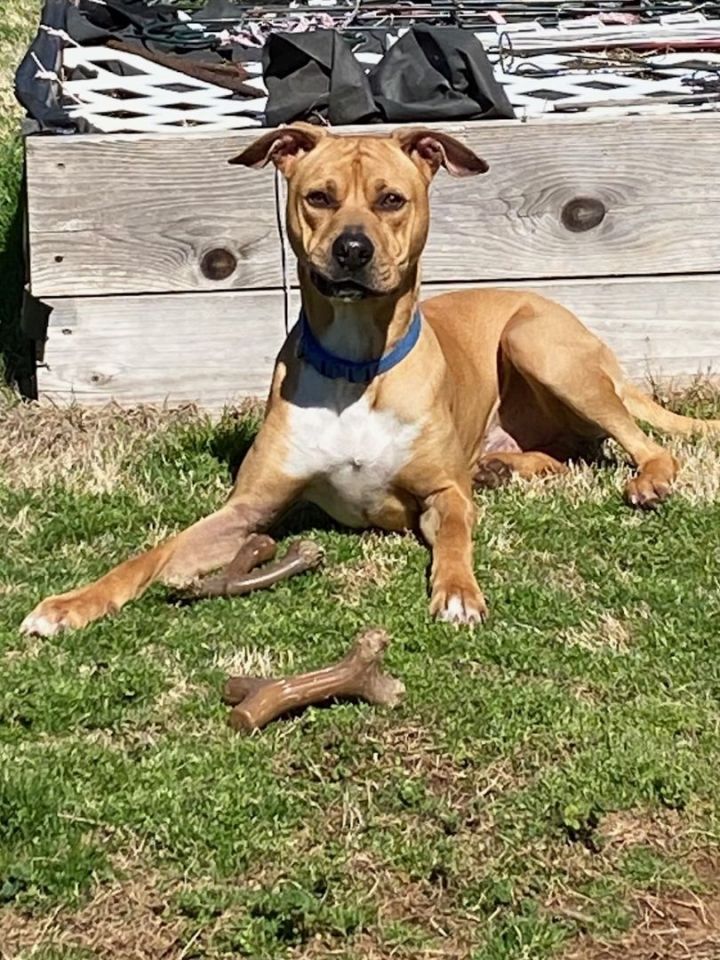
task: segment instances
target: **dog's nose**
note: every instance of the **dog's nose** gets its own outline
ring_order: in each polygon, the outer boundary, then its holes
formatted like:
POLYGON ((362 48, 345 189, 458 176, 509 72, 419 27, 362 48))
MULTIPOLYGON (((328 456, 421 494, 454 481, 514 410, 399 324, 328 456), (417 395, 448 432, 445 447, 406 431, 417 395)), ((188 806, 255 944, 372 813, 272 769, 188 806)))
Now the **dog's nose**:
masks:
POLYGON ((374 254, 374 247, 370 239, 364 233, 357 231, 346 231, 339 235, 333 243, 332 252, 334 258, 340 266, 350 271, 356 271, 365 266, 372 258, 374 254))

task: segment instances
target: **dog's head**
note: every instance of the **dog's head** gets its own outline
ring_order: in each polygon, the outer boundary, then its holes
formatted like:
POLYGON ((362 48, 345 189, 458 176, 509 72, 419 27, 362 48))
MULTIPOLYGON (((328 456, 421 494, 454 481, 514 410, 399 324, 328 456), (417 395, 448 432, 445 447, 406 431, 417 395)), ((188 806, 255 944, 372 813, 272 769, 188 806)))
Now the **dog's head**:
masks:
POLYGON ((332 136, 322 127, 299 123, 267 133, 229 162, 258 168, 272 161, 288 180, 288 232, 292 248, 307 276, 324 297, 349 301, 389 295, 401 289, 420 258, 428 233, 428 191, 431 180, 441 166, 454 176, 467 176, 486 172, 487 164, 459 141, 446 134, 428 129, 404 128, 388 136, 332 136))

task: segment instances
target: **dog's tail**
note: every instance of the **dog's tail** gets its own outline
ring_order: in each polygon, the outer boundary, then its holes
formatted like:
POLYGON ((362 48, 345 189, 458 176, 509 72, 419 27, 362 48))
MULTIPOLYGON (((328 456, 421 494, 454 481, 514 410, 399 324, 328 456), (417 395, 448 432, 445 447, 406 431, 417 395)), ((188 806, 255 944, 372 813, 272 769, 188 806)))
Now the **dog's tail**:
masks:
POLYGON ((623 391, 625 404, 632 416, 647 423, 665 433, 688 436, 693 435, 720 435, 720 419, 699 419, 678 415, 666 409, 657 403, 649 396, 630 384, 625 384, 623 391))

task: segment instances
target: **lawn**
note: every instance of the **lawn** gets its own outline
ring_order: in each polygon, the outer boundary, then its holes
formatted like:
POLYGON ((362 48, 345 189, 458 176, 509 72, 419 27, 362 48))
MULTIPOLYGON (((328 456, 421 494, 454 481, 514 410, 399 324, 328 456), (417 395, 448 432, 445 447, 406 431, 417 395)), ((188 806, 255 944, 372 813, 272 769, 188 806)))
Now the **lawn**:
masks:
MULTIPOLYGON (((628 468, 611 448, 606 461, 550 483, 521 484, 479 495, 475 567, 493 609, 489 625, 470 631, 434 623, 427 616, 425 548, 412 537, 347 534, 309 512, 302 528, 327 551, 324 570, 251 597, 176 606, 159 586, 111 620, 50 640, 20 637, 17 625, 39 598, 87 579, 221 504, 239 453, 257 426, 255 411, 230 411, 214 424, 195 411, 56 410, 17 403, 8 392, 0 402, 0 822, 0 957, 4 960, 184 960, 188 958, 472 958, 476 960, 676 960, 716 960, 720 954, 720 722, 719 595, 720 442, 673 445, 687 463, 674 499, 656 513, 637 515, 623 505, 619 491, 628 468), (408 688, 404 702, 393 711, 349 703, 311 710, 247 738, 229 731, 218 690, 233 672, 281 673, 312 668, 340 657, 357 630, 382 625, 393 636, 386 663, 408 688)), ((0 149, 0 223, 8 236, 20 163, 7 117, 0 149)), ((0 64, 16 57, 35 3, 15 3, 0 27, 0 64)), ((696 414, 720 414, 718 395, 701 386, 673 402, 696 414)))

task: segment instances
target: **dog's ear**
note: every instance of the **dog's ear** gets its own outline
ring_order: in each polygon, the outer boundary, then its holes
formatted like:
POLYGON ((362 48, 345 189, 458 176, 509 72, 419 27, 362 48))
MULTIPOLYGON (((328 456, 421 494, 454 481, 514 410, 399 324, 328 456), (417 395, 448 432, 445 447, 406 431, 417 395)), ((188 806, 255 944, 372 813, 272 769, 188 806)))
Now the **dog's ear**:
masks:
POLYGON ((402 150, 423 170, 433 176, 442 165, 450 175, 458 177, 470 176, 488 172, 488 164, 465 145, 453 137, 440 131, 418 128, 400 128, 393 133, 393 137, 397 140, 402 150))
POLYGON ((231 159, 229 163, 242 165, 248 167, 262 167, 271 161, 286 177, 290 175, 298 160, 317 146, 320 141, 327 135, 324 128, 305 123, 297 123, 290 126, 279 128, 269 132, 251 144, 237 156, 231 159))

